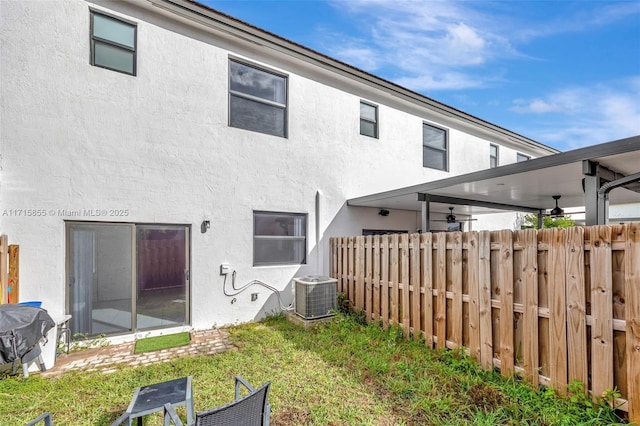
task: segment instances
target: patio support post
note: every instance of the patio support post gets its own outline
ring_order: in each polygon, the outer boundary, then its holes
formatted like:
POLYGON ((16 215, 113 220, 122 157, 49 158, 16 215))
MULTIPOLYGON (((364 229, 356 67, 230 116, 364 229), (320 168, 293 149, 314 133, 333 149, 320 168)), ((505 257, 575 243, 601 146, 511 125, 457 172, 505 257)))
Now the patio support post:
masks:
POLYGON ((429 196, 426 194, 418 194, 419 200, 422 202, 421 207, 421 232, 423 233, 430 232, 430 225, 429 227, 430 219, 430 215, 429 196))
POLYGON ((587 226, 602 224, 604 224, 603 219, 599 217, 598 198, 598 191, 601 186, 601 179, 597 172, 598 167, 598 163, 588 160, 584 160, 583 163, 584 187, 585 222, 587 226))
POLYGON ((537 229, 542 229, 543 227, 544 222, 543 219, 545 211, 543 210, 539 210, 537 217, 537 229))

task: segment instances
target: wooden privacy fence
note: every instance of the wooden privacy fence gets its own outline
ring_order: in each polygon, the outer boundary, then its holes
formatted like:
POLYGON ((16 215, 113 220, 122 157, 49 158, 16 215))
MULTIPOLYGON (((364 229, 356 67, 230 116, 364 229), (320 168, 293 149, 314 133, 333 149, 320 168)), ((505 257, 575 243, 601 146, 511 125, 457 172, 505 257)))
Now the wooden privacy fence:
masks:
POLYGON ((543 384, 565 394, 569 382, 580 381, 595 397, 616 386, 622 396, 615 403, 628 412, 631 422, 640 422, 640 222, 623 225, 534 230, 401 234, 377 236, 336 237, 331 239, 331 275, 338 280, 338 290, 370 320, 401 327, 407 337, 423 337, 429 346, 454 348, 463 346, 486 370, 497 366, 504 376, 520 375, 535 386, 543 384))
POLYGON ((13 303, 18 303, 19 299, 19 245, 9 245, 7 235, 2 234, 0 237, 0 304, 13 303))

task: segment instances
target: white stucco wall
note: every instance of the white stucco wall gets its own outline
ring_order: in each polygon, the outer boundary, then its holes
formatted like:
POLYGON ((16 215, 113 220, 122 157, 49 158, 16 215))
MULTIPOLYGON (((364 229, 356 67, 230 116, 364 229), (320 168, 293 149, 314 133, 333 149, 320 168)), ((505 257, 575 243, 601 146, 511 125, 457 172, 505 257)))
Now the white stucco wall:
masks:
MULTIPOLYGON (((328 273, 327 245, 329 236, 361 233, 363 228, 418 230, 420 217, 416 212, 392 211, 389 217, 379 217, 376 209, 346 208, 347 198, 488 168, 490 144, 502 141, 481 138, 434 119, 434 112, 421 112, 388 95, 263 47, 175 21, 127 2, 88 3, 81 0, 31 2, 7 0, 0 3, 0 30, 2 39, 0 113, 0 206, 0 231, 8 235, 11 244, 20 244, 20 299, 41 301, 54 314, 65 312, 65 220, 137 223, 180 224, 191 226, 191 314, 193 327, 200 328, 252 320, 265 312, 265 301, 272 301, 272 291, 256 285, 233 300, 223 294, 219 265, 224 262, 237 271, 237 287, 256 278, 284 291, 283 302, 290 302, 288 287, 293 276, 328 273), (288 139, 228 127, 228 69, 230 56, 247 60, 288 75, 288 139), (308 264, 278 267, 252 267, 252 231, 254 210, 308 213, 308 264), (90 6, 138 23, 137 76, 130 76, 89 65, 89 30, 90 6), (426 121, 449 129, 449 173, 422 167, 422 123, 426 121), (363 99, 379 104, 380 139, 359 135, 359 101, 363 99), (203 235, 199 230, 202 220, 211 220, 211 229, 203 235), (98 217, 85 214, 85 210, 108 212, 98 217), (250 302, 250 292, 259 292, 258 301, 250 302), (317 228, 322 238, 318 247, 317 228)), ((515 148, 501 148, 500 164, 515 156, 515 148)))

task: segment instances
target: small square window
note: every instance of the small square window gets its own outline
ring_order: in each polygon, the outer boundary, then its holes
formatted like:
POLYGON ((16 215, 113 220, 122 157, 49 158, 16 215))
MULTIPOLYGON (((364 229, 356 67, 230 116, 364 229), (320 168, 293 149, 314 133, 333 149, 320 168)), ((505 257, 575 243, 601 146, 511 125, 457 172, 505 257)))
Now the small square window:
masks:
POLYGON ((493 144, 490 144, 490 168, 494 168, 498 166, 498 146, 493 144))
POLYGON ((106 15, 93 12, 91 14, 91 65, 108 69, 132 75, 136 75, 136 49, 137 27, 134 25, 106 15))
POLYGON ((306 263, 307 214, 298 213, 287 213, 254 211, 254 241, 253 266, 282 265, 297 265, 306 263))
POLYGON ((448 135, 446 130, 423 123, 423 165, 424 167, 447 171, 448 169, 448 135))
POLYGON ((527 161, 531 159, 531 157, 520 153, 517 153, 517 162, 523 162, 527 161))
POLYGON ((360 101, 360 134, 371 137, 376 138, 378 137, 378 107, 374 105, 360 101))
POLYGON ((229 109, 229 126, 287 138, 287 78, 283 76, 246 64, 231 60, 230 64, 229 85, 230 98, 229 109))

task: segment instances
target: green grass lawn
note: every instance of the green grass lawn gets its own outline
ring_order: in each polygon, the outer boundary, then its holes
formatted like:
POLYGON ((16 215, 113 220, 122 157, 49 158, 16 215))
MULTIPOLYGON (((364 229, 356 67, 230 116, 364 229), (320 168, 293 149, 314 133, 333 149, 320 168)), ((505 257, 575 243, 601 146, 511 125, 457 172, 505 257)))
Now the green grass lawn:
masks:
MULTIPOLYGON (((5 377, 0 380, 0 425, 21 425, 45 411, 51 411, 56 425, 108 425, 124 412, 136 387, 188 375, 193 375, 195 410, 204 410, 233 400, 235 375, 241 375, 256 386, 270 380, 272 384, 269 398, 272 408, 272 425, 543 425, 607 425, 618 421, 611 410, 598 405, 590 407, 585 401, 572 402, 558 398, 550 390, 537 392, 515 380, 507 380, 492 372, 483 371, 467 357, 456 351, 433 351, 416 341, 405 342, 399 330, 384 330, 375 325, 363 326, 355 317, 338 315, 334 319, 311 330, 292 324, 282 316, 230 328, 231 340, 240 349, 211 356, 191 357, 141 368, 123 368, 110 374, 75 372, 53 379, 32 375, 26 380, 21 377, 5 377)), ((144 425, 162 425, 161 416, 151 416, 144 425)))
POLYGON ((143 338, 136 341, 134 352, 135 354, 182 346, 188 345, 190 341, 190 335, 187 331, 182 333, 179 333, 154 337, 143 338))

